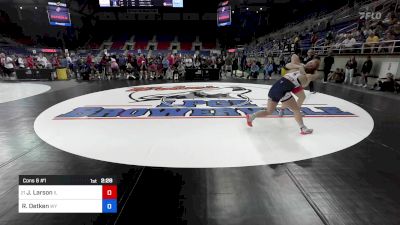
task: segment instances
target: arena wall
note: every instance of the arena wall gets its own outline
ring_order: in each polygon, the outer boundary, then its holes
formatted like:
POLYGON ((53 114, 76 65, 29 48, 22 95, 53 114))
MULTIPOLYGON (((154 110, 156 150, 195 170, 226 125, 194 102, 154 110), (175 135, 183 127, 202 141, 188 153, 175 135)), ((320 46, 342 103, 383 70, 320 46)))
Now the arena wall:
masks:
MULTIPOLYGON (((400 79, 400 56, 396 55, 373 55, 372 54, 371 59, 373 62, 373 67, 371 73, 371 75, 379 77, 385 77, 386 73, 390 71, 394 74, 397 79, 400 79)), ((343 56, 334 56, 335 60, 335 62, 333 66, 332 65, 332 70, 336 70, 336 68, 345 68, 346 63, 349 59, 352 56, 345 55, 341 55, 343 56)), ((361 71, 362 66, 365 61, 366 61, 367 57, 367 55, 357 55, 356 58, 357 63, 358 67, 357 72, 361 71)), ((325 57, 322 57, 322 62, 324 58, 325 57)), ((323 62, 322 65, 320 66, 323 66, 323 62)))
MULTIPOLYGON (((400 55, 370 55, 373 62, 373 67, 371 72, 371 76, 381 77, 385 77, 386 73, 389 71, 394 74, 396 79, 400 79, 400 55)), ((336 70, 336 68, 341 68, 345 69, 345 65, 352 55, 334 55, 335 62, 331 70, 336 70)), ((356 59, 358 66, 357 72, 360 72, 363 64, 367 60, 367 55, 356 55, 356 59)), ((321 59, 322 63, 321 64, 320 70, 324 69, 323 68, 323 64, 324 56, 322 56, 321 59)), ((279 64, 279 60, 276 56, 274 59, 276 64, 279 64)), ((264 62, 264 58, 257 58, 260 62, 264 62)), ((250 60, 255 59, 250 57, 248 59, 250 60)))

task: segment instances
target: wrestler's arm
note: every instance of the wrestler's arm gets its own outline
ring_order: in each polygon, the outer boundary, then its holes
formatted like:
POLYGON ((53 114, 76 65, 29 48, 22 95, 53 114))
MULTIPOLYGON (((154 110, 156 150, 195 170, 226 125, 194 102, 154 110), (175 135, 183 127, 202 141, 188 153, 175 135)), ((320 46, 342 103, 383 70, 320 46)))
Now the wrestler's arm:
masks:
POLYGON ((300 71, 301 74, 305 74, 304 67, 304 65, 302 64, 298 65, 298 64, 289 63, 287 64, 286 64, 285 68, 287 69, 287 73, 296 72, 296 71, 300 71))
POLYGON ((285 67, 289 70, 293 70, 297 69, 297 70, 305 66, 301 64, 296 64, 291 62, 285 65, 285 67))
POLYGON ((317 74, 306 74, 303 76, 299 77, 299 79, 303 88, 307 87, 310 83, 311 82, 316 80, 321 79, 321 76, 317 74))

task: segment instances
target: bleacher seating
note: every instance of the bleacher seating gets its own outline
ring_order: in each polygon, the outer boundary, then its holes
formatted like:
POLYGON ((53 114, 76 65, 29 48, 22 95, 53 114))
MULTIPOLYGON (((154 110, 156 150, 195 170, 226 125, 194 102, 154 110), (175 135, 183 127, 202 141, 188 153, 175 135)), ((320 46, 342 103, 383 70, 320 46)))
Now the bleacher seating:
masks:
POLYGON ((181 50, 192 50, 193 46, 193 43, 196 39, 197 38, 193 35, 181 35, 180 37, 179 35, 178 41, 180 42, 180 46, 181 50))
POLYGON ((215 49, 217 47, 216 40, 215 36, 209 35, 203 35, 201 36, 200 37, 200 42, 202 42, 202 48, 205 49, 215 49))
POLYGON ((174 36, 172 35, 157 35, 156 40, 158 44, 157 45, 157 49, 160 50, 166 50, 170 49, 171 43, 174 39, 174 36))
POLYGON ((203 49, 215 49, 216 47, 216 43, 214 42, 203 42, 202 45, 203 49))
MULTIPOLYGON (((84 49, 99 51, 99 49, 104 48, 111 50, 123 50, 127 43, 134 43, 133 50, 148 50, 149 44, 156 45, 154 50, 165 51, 171 50, 171 45, 178 46, 177 50, 187 51, 189 52, 193 50, 193 47, 196 40, 196 35, 186 35, 178 36, 175 40, 175 36, 168 34, 158 35, 153 38, 153 35, 146 35, 120 34, 114 35, 111 37, 104 33, 105 34, 93 35, 87 42, 84 47, 84 49), (132 41, 131 37, 134 37, 132 41)), ((32 47, 34 46, 39 47, 60 48, 60 43, 57 39, 49 37, 44 37, 45 41, 49 45, 37 44, 30 38, 21 37, 17 39, 12 39, 13 43, 13 46, 18 45, 26 47, 32 47)), ((202 48, 199 50, 206 49, 214 49, 217 47, 216 38, 205 36, 201 40, 202 48)))
POLYGON ((34 44, 33 40, 29 37, 21 37, 23 38, 19 38, 15 40, 17 42, 23 45, 31 46, 35 45, 34 44))
POLYGON ((133 47, 137 50, 140 49, 142 50, 147 49, 148 43, 147 41, 139 41, 135 43, 135 47, 133 47))
POLYGON ((149 41, 152 39, 151 35, 142 35, 138 34, 140 35, 135 35, 135 44, 134 49, 138 50, 139 49, 143 50, 147 49, 149 41))
POLYGON ((97 42, 90 42, 87 47, 90 49, 99 49, 101 45, 101 43, 97 42))
MULTIPOLYGON (((333 42, 335 48, 342 48, 340 44, 343 40, 341 34, 353 33, 360 26, 359 13, 362 8, 381 11, 386 16, 390 11, 390 7, 395 2, 388 0, 377 0, 366 3, 357 3, 355 7, 350 8, 346 6, 331 13, 306 20, 297 24, 290 24, 286 27, 278 31, 269 34, 254 41, 247 46, 245 51, 251 55, 261 55, 267 52, 270 54, 278 55, 282 53, 288 53, 288 46, 295 37, 295 33, 299 33, 301 35, 300 49, 304 52, 311 48, 315 47, 314 51, 322 49, 319 53, 327 52, 328 46, 325 46, 325 38, 328 31, 333 32, 334 39, 333 42), (315 46, 312 46, 311 39, 311 32, 316 32, 318 36, 318 40, 315 46), (326 27, 329 20, 330 27, 326 27), (277 42, 272 43, 273 39, 277 42), (287 41, 284 37, 289 38, 287 41)), ((352 46, 353 48, 351 52, 355 52, 364 53, 364 43, 366 38, 358 34, 355 37, 357 43, 352 46)), ((209 46, 203 46, 203 48, 207 48, 209 46)), ((380 36, 382 39, 382 34, 380 36)))
POLYGON ((117 41, 113 42, 113 44, 111 45, 111 49, 116 49, 114 50, 122 49, 124 47, 125 43, 126 42, 117 41))
POLYGON ((193 42, 181 42, 180 45, 180 49, 183 50, 192 50, 193 44, 193 42))

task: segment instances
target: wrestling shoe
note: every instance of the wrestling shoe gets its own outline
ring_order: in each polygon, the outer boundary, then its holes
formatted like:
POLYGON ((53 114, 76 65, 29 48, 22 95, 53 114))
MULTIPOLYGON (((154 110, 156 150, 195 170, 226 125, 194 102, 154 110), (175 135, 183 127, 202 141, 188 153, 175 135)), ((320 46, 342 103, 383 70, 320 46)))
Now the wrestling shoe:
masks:
POLYGON ((279 117, 283 117, 284 115, 284 111, 286 110, 282 109, 279 109, 279 113, 278 111, 279 115, 278 113, 279 117))
POLYGON ((246 120, 247 124, 249 127, 253 127, 252 120, 249 114, 246 114, 246 120))
POLYGON ((312 134, 313 133, 313 129, 310 129, 304 126, 301 128, 300 127, 301 131, 302 136, 303 135, 312 134))

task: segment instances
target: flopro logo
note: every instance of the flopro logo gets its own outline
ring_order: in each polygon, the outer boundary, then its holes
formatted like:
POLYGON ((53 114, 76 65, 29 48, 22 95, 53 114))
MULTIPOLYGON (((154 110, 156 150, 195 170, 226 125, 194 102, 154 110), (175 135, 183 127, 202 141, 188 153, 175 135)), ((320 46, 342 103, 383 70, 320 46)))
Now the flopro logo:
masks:
POLYGON ((276 115, 257 119, 253 127, 249 129, 243 117, 247 114, 256 112, 266 107, 270 85, 239 83, 219 83, 204 82, 198 83, 163 84, 114 89, 83 95, 54 105, 39 115, 34 124, 35 131, 40 138, 56 148, 84 157, 111 162, 134 165, 166 167, 202 168, 250 166, 281 163, 313 158, 345 149, 359 142, 369 135, 373 127, 373 120, 367 112, 358 106, 339 98, 319 93, 312 95, 306 92, 307 98, 302 109, 305 116, 304 121, 307 126, 314 129, 314 134, 304 136, 299 134, 299 127, 293 118, 291 110, 286 110, 283 119, 276 115))
MULTIPOLYGON (((180 118, 231 118, 240 117, 260 111, 264 108, 260 103, 265 103, 267 100, 258 99, 252 100, 251 96, 253 93, 253 89, 234 85, 219 87, 217 84, 210 86, 192 86, 152 87, 138 87, 127 90, 127 95, 126 99, 130 99, 132 106, 124 105, 112 105, 82 106, 65 113, 57 116, 55 119, 118 119, 138 119, 167 118, 171 119, 180 118)), ((337 116, 346 117, 353 117, 357 115, 328 104, 315 103, 306 105, 302 109, 303 115, 311 117, 333 117, 337 116)), ((285 110, 285 116, 293 116, 293 113, 289 110, 285 110)))

